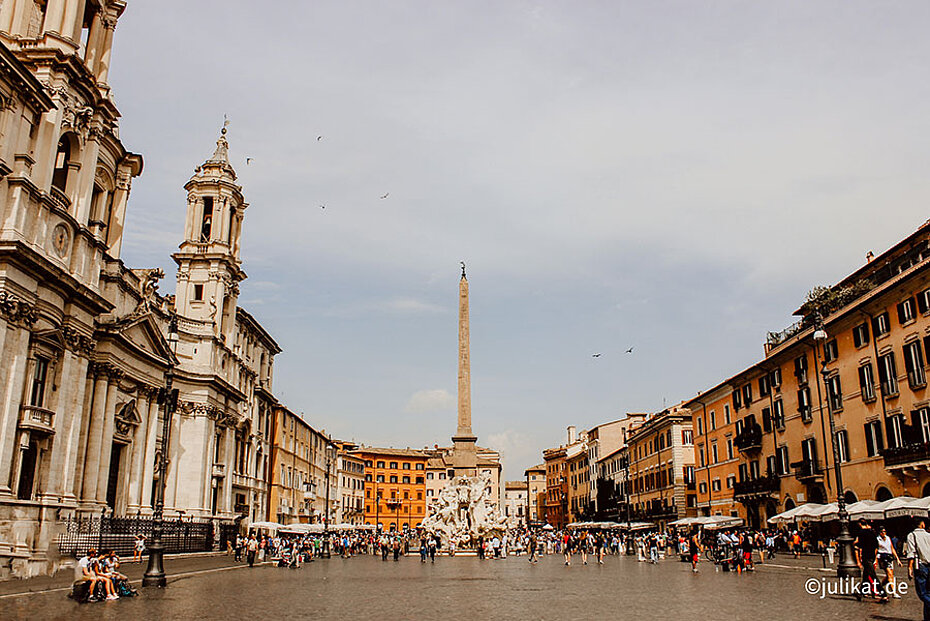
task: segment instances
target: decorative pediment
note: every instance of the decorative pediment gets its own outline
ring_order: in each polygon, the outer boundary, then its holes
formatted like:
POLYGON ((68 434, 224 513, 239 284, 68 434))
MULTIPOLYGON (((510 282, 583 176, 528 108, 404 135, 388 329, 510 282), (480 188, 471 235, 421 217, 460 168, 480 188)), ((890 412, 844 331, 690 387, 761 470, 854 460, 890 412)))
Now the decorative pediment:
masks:
POLYGON ((132 317, 103 326, 104 331, 120 338, 138 349, 143 351, 154 357, 159 358, 166 364, 176 364, 176 360, 168 345, 167 341, 163 335, 156 320, 150 312, 140 316, 132 317))
POLYGON ((131 440, 134 430, 142 421, 140 416, 136 407, 136 400, 133 399, 123 404, 118 406, 115 418, 115 424, 114 435, 121 439, 128 441, 131 440))

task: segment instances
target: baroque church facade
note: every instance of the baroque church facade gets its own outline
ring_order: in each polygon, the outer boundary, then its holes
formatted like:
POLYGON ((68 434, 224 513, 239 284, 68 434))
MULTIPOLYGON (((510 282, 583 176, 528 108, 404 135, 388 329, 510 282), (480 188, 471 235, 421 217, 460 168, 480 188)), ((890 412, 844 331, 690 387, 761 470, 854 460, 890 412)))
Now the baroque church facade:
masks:
POLYGON ((126 0, 0 0, 0 577, 33 575, 53 570, 58 563, 56 541, 63 520, 89 515, 144 516, 151 515, 160 455, 167 447, 165 514, 221 521, 266 520, 269 443, 274 398, 271 392, 274 358, 282 349, 254 317, 238 305, 239 284, 244 280, 240 241, 246 203, 229 160, 225 126, 212 156, 197 168, 186 186, 188 197, 184 239, 172 257, 178 266, 175 295, 158 294, 159 269, 130 269, 120 259, 131 181, 143 172, 143 157, 125 149, 119 134, 119 116, 107 79, 114 33, 126 0), (165 374, 171 370, 179 396, 166 447, 162 435, 165 374))

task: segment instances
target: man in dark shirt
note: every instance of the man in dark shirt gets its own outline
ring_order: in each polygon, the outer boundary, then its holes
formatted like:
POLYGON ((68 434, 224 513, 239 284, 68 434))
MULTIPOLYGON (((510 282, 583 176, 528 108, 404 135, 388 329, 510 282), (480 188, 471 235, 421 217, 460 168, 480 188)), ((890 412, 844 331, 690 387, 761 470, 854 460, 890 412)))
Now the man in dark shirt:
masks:
POLYGON ((877 537, 868 523, 863 523, 861 531, 855 542, 857 564, 862 571, 862 581, 861 585, 862 593, 870 595, 877 598, 881 601, 887 601, 887 597, 877 577, 876 570, 878 542, 877 537))

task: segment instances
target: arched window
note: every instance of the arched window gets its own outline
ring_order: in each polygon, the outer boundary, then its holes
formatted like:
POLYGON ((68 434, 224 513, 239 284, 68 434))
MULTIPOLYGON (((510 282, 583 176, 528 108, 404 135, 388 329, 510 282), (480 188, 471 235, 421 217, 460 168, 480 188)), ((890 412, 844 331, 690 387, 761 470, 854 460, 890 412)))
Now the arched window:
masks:
POLYGON ((882 486, 877 489, 875 499, 880 502, 887 500, 890 500, 893 496, 889 489, 886 487, 882 486))
POLYGON ((62 193, 66 192, 69 169, 68 165, 71 155, 72 139, 66 134, 59 139, 55 158, 52 182, 52 186, 59 189, 62 193))

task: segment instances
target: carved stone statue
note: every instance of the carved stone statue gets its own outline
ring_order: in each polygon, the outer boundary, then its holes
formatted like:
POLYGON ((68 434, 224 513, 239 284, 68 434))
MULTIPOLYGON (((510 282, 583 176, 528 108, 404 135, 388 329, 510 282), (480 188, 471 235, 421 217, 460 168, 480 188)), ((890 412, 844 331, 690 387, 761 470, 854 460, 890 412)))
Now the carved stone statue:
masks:
POLYGON ((491 500, 492 494, 491 478, 489 474, 484 473, 475 477, 455 477, 440 493, 435 504, 430 506, 430 513, 423 523, 423 529, 438 536, 445 548, 452 543, 458 548, 473 546, 480 537, 501 536, 506 529, 506 521, 495 502, 491 500))

